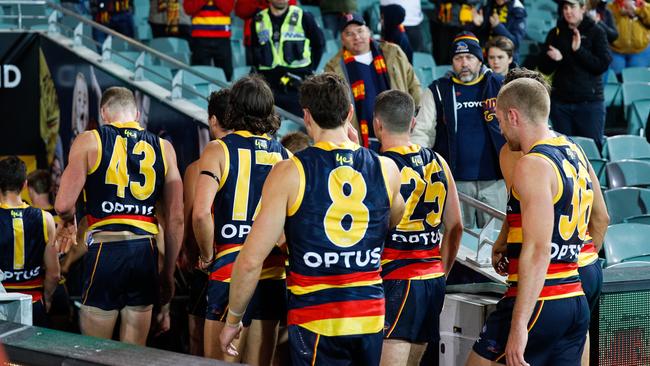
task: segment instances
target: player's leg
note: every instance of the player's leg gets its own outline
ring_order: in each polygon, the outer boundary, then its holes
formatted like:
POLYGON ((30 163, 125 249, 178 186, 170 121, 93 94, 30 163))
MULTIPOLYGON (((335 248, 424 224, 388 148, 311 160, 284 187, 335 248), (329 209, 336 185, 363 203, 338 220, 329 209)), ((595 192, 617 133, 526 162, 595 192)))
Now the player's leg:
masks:
POLYGON ((420 344, 414 343, 412 344, 411 345, 411 350, 409 354, 407 365, 408 366, 419 366, 421 363, 422 358, 427 348, 428 344, 426 343, 420 344))
POLYGON ((120 311, 121 320, 120 325, 120 339, 122 342, 144 346, 145 346, 151 323, 153 305, 144 305, 142 306, 128 306, 120 311))
POLYGON ((500 365, 499 363, 488 360, 479 355, 474 351, 472 350, 469 355, 468 359, 465 365, 468 366, 495 366, 500 365))
POLYGON ((248 328, 244 328, 240 334, 239 338, 234 340, 233 343, 239 352, 238 356, 233 357, 223 353, 221 350, 221 346, 219 340, 219 336, 226 323, 216 320, 206 319, 204 326, 204 356, 208 358, 216 359, 228 362, 234 362, 239 363, 241 360, 242 351, 244 351, 248 330, 248 328))
POLYGON ((392 365, 399 366, 401 365, 406 366, 408 362, 409 357, 411 350, 411 343, 402 340, 392 339, 386 339, 383 341, 383 345, 381 357, 381 366, 390 366, 392 365))
POLYGON ((273 359, 275 348, 277 342, 279 321, 277 320, 263 320, 253 319, 247 333, 246 343, 242 358, 242 363, 253 365, 270 365, 273 359))
POLYGON ((82 334, 95 337, 108 339, 112 338, 114 328, 118 315, 118 310, 111 310, 107 311, 99 308, 86 305, 82 305, 79 312, 80 328, 82 334))
POLYGON ((199 270, 194 270, 188 274, 189 282, 189 291, 188 318, 189 344, 189 351, 191 355, 203 356, 203 346, 204 324, 207 305, 206 294, 207 296, 208 277, 205 273, 199 270))

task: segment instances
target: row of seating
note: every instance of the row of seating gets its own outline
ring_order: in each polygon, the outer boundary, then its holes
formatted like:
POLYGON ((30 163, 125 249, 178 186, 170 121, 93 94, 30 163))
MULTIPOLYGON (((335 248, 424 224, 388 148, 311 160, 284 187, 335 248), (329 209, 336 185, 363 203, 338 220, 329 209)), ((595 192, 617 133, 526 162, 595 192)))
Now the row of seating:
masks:
POLYGON ((604 76, 604 84, 605 104, 608 109, 615 108, 622 108, 628 134, 637 135, 641 135, 645 131, 648 115, 650 112, 650 68, 644 67, 630 67, 622 70, 622 82, 621 84, 610 69, 604 76))

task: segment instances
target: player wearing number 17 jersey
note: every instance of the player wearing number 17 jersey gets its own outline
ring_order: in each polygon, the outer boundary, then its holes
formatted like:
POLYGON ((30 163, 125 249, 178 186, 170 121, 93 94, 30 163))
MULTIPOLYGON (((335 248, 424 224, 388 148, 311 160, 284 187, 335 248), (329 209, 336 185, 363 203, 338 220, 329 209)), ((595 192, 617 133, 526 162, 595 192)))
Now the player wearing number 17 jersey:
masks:
MULTIPOLYGON (((100 103, 100 114, 107 124, 95 130, 85 132, 76 138, 71 148, 68 164, 63 174, 55 206, 65 228, 71 228, 72 235, 76 235, 74 220, 76 202, 83 188, 85 197, 88 226, 91 236, 88 252, 85 257, 80 325, 82 334, 111 339, 118 314, 121 318, 120 339, 126 342, 144 345, 150 326, 153 303, 168 304, 173 294, 173 275, 183 233, 182 184, 173 147, 170 143, 141 128, 138 123, 139 113, 132 92, 126 88, 114 87, 105 90, 100 103), (159 278, 157 248, 153 237, 158 233, 155 204, 162 200, 165 234, 165 261, 159 278), (160 294, 157 288, 160 279, 160 294)), ((59 230, 59 236, 63 237, 64 230, 59 230)))
POLYGON ((401 194, 406 202, 404 215, 397 227, 388 233, 382 257, 382 274, 386 300, 385 338, 382 354, 382 365, 406 365, 409 359, 419 363, 428 342, 437 342, 439 338, 439 316, 445 296, 445 275, 449 273, 459 248, 462 226, 458 196, 453 178, 444 159, 430 149, 410 143, 410 132, 414 124, 414 102, 408 94, 395 90, 389 90, 378 95, 375 106, 374 129, 382 145, 382 154, 394 161, 401 172, 401 194))
POLYGON ((337 75, 326 73, 308 79, 301 85, 300 98, 307 130, 315 144, 274 167, 263 187, 261 210, 233 267, 230 296, 231 309, 220 337, 222 351, 237 354, 237 348, 232 342, 240 331, 241 315, 251 298, 265 259, 284 230, 289 252, 289 271, 287 275, 288 297, 288 329, 292 365, 335 364, 362 365, 378 365, 381 353, 384 318, 384 297, 380 273, 380 257, 384 239, 390 227, 400 220, 403 210, 403 201, 399 193, 399 174, 394 163, 350 141, 348 137, 349 121, 352 112, 346 82, 337 75))

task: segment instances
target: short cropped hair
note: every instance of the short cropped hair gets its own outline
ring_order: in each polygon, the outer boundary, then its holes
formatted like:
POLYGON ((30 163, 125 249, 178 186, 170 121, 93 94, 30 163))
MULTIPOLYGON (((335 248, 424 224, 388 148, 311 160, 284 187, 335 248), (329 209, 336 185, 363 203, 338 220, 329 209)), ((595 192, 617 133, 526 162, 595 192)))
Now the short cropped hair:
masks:
POLYGON ((227 110, 223 121, 219 120, 222 128, 226 130, 245 130, 257 135, 261 135, 267 133, 274 134, 280 126, 280 118, 275 114, 273 93, 264 79, 258 75, 252 74, 239 79, 231 88, 227 110))
POLYGON ((16 156, 10 156, 0 161, 0 192, 4 193, 11 192, 20 192, 26 179, 26 164, 16 156))
POLYGON ((308 110, 312 116, 316 124, 323 129, 334 129, 343 125, 346 121, 350 105, 350 88, 346 81, 339 75, 332 73, 325 73, 313 76, 304 81, 300 88, 300 95, 299 99, 301 107, 308 110))
POLYGON ((510 69, 506 76, 503 85, 507 84, 512 81, 521 78, 527 78, 535 80, 541 83, 547 90, 550 96, 551 92, 551 86, 548 82, 545 76, 538 72, 533 70, 530 70, 524 67, 510 69))
POLYGON ((415 105, 412 97, 407 93, 397 90, 387 90, 378 95, 375 102, 374 115, 376 118, 380 119, 384 127, 389 131, 395 133, 408 133, 415 110, 415 105))
POLYGON ((229 102, 230 94, 230 89, 225 88, 211 93, 209 98, 208 111, 208 117, 215 116, 219 122, 219 123, 223 123, 225 117, 229 102))
POLYGON ((497 48, 505 52, 509 57, 513 57, 513 54, 515 47, 514 43, 509 38, 502 36, 495 36, 497 37, 490 38, 486 44, 485 48, 486 52, 493 47, 497 48))
POLYGON ((137 105, 132 91, 127 88, 123 87, 110 87, 104 91, 100 103, 100 109, 105 107, 111 111, 122 110, 126 110, 137 111, 137 105))
POLYGON ((30 173, 27 177, 28 187, 32 188, 36 193, 41 194, 48 194, 51 192, 52 182, 51 173, 47 170, 39 169, 30 173))
POLYGON ((520 78, 510 82, 502 87, 497 98, 497 108, 504 110, 515 108, 532 123, 547 123, 550 110, 550 98, 547 90, 542 83, 536 80, 528 78, 520 78))
POLYGON ((310 139, 304 132, 296 131, 298 132, 293 132, 286 135, 281 138, 280 143, 288 150, 293 153, 295 153, 305 149, 310 146, 310 139))

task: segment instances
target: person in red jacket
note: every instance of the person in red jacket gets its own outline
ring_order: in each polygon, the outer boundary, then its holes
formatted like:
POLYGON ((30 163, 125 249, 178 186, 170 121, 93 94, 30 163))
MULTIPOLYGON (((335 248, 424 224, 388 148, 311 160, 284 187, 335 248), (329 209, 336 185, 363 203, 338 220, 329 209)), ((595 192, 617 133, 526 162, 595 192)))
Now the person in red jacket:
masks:
POLYGON ((186 13, 191 16, 191 34, 192 40, 191 44, 192 56, 192 65, 213 65, 223 69, 227 79, 230 80, 233 72, 232 55, 232 51, 230 42, 231 32, 231 19, 230 15, 234 6, 234 0, 184 0, 183 7, 186 13))

